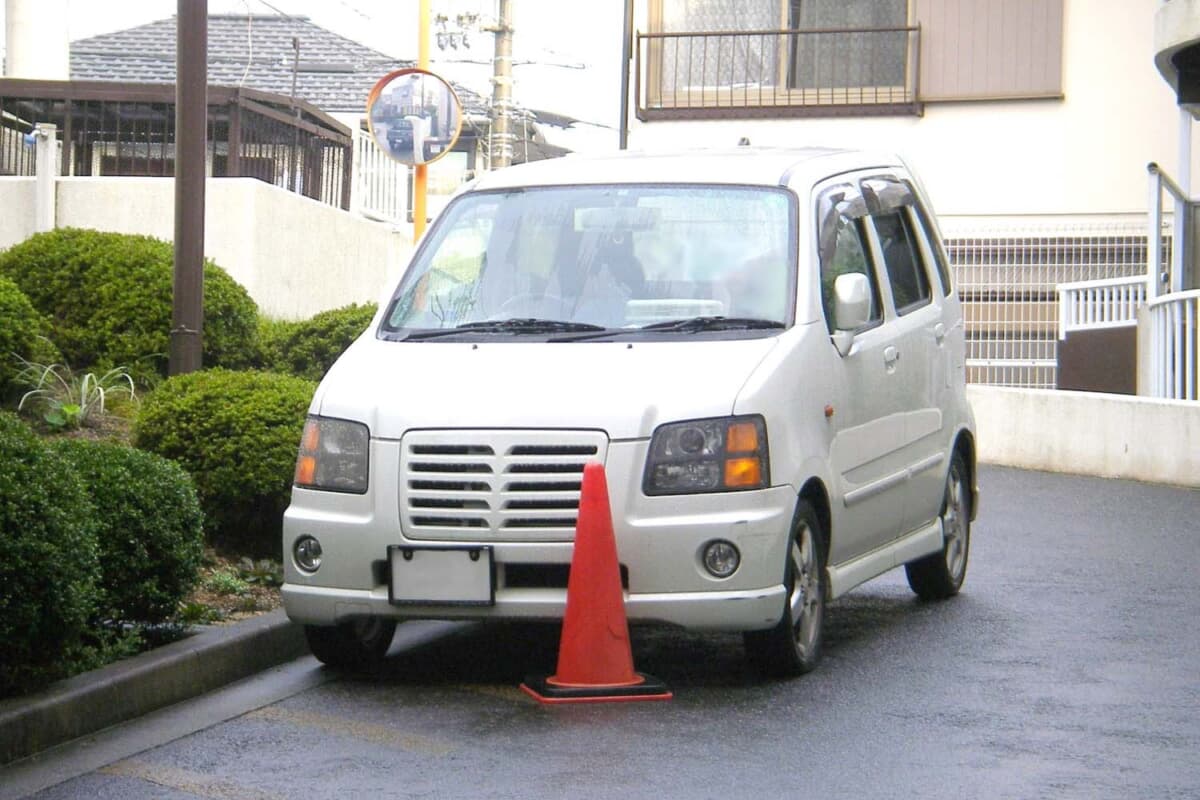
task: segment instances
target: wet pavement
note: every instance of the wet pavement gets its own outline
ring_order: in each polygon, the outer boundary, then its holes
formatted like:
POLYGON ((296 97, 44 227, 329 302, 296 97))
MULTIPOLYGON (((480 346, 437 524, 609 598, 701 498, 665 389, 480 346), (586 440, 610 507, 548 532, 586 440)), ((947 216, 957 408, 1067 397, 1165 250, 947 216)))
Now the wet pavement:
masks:
POLYGON ((294 692, 263 675, 225 722, 208 720, 203 699, 174 715, 197 719, 194 734, 164 725, 159 746, 151 746, 156 720, 134 723, 111 735, 140 735, 139 744, 105 750, 104 740, 46 755, 41 765, 69 775, 71 758, 105 762, 33 795, 38 798, 318 798, 322 797, 699 798, 806 796, 1028 798, 1195 798, 1200 790, 1200 491, 994 468, 981 471, 982 505, 963 594, 945 603, 919 603, 897 571, 867 584, 827 608, 825 660, 815 673, 792 681, 765 681, 744 666, 740 636, 696 634, 661 628, 634 628, 636 668, 666 680, 676 695, 668 702, 542 707, 516 688, 527 672, 553 671, 558 632, 554 626, 411 623, 403 627, 382 675, 351 678, 322 669, 310 657, 287 666, 279 681, 295 681, 294 692))

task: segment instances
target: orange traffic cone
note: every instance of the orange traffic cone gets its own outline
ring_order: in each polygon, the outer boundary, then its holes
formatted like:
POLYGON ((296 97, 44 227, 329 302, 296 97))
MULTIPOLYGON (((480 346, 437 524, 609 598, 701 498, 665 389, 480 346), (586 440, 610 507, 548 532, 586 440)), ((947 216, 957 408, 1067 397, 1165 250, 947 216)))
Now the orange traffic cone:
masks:
POLYGON ((542 703, 596 702, 670 699, 672 694, 666 685, 654 678, 634 671, 604 467, 593 462, 584 468, 574 548, 568 581, 567 596, 556 674, 549 677, 529 676, 520 688, 542 703))

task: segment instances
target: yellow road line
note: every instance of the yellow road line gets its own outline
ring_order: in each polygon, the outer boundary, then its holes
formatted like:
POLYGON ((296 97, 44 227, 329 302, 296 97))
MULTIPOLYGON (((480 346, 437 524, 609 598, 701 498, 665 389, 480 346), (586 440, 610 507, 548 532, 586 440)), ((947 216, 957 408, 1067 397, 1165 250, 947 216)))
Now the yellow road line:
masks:
POLYGON ((454 751, 455 747, 448 743, 424 736, 405 732, 383 725, 312 712, 290 710, 277 707, 267 707, 248 713, 245 718, 265 720, 311 728, 328 734, 345 736, 385 746, 398 747, 405 750, 433 756, 444 756, 454 751))
POLYGON ((105 775, 133 778, 157 785, 189 793, 213 800, 283 800, 285 796, 240 785, 233 782, 189 770, 129 758, 104 767, 98 771, 105 775))

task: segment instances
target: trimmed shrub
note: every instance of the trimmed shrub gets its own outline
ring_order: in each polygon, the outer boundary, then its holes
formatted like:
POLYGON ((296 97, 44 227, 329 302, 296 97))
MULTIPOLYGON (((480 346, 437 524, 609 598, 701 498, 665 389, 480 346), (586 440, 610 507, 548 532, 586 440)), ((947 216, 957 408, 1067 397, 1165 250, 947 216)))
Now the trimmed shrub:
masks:
POLYGON ((13 414, 0 411, 0 529, 0 627, 0 697, 29 690, 71 673, 86 654, 85 638, 99 573, 93 506, 82 483, 64 459, 45 444, 13 414))
POLYGON ((202 511, 190 476, 176 463, 157 455, 116 443, 77 439, 59 439, 52 447, 73 466, 92 498, 96 511, 98 549, 101 572, 96 612, 103 619, 130 622, 156 623, 166 621, 196 583, 203 553, 202 511))
POLYGON ((377 304, 353 304, 347 306, 318 313, 308 320, 297 322, 272 321, 260 326, 260 339, 264 356, 264 365, 267 369, 319 381, 346 348, 365 331, 378 309, 377 304))
POLYGON ((177 461, 193 476, 205 517, 205 530, 211 543, 221 549, 247 555, 280 557, 282 514, 288 504, 297 451, 306 414, 316 386, 313 382, 291 376, 255 371, 240 372, 214 369, 167 378, 141 405, 134 426, 134 445, 177 461))
MULTIPOLYGON (((149 237, 67 228, 37 234, 0 254, 0 273, 11 278, 53 325, 53 339, 68 364, 77 369, 100 366, 126 366, 135 372, 155 371, 165 375, 172 315, 173 247, 169 243, 149 237)), ((204 359, 207 366, 241 367, 253 363, 256 351, 257 307, 244 289, 210 260, 204 264, 204 359)))
POLYGON ((12 280, 0 275, 0 400, 10 396, 18 389, 13 380, 22 367, 22 359, 30 361, 41 361, 47 353, 55 353, 44 337, 48 332, 46 321, 35 309, 28 298, 12 280))

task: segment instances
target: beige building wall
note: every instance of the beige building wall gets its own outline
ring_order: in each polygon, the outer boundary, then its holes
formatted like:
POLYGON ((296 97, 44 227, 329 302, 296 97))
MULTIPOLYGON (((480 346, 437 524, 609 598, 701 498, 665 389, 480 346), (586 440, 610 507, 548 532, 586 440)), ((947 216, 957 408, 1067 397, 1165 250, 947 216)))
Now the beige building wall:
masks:
MULTIPOLYGON (((1154 22, 1159 0, 1063 0, 1063 99, 927 103, 923 117, 869 117, 667 122, 640 123, 631 111, 630 147, 650 149, 733 145, 744 135, 757 145, 827 145, 893 149, 905 156, 922 175, 939 214, 1001 216, 1145 213, 1149 194, 1146 164, 1153 160, 1177 176, 1179 117, 1173 94, 1154 66, 1154 22)), ((636 26, 645 31, 649 0, 640 0, 636 26)), ((1193 129, 1193 155, 1200 158, 1200 142, 1193 129)))

